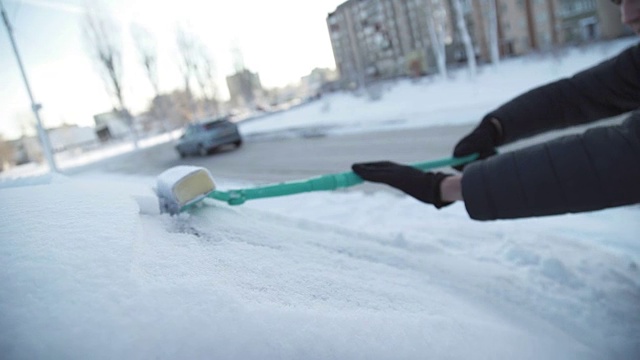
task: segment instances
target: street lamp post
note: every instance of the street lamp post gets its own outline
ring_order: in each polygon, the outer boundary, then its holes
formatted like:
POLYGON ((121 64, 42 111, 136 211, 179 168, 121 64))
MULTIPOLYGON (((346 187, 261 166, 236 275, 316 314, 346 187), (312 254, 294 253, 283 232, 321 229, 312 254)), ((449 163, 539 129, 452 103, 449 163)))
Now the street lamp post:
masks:
POLYGON ((51 172, 56 172, 58 171, 53 154, 49 138, 43 127, 39 112, 42 106, 35 101, 21 60, 13 35, 13 31, 4 7, 2 0, 0 0, 0 9, 4 23, 7 29, 14 53, 16 57, 31 103, 31 107, 36 119, 37 130, 44 154, 49 166, 51 172))

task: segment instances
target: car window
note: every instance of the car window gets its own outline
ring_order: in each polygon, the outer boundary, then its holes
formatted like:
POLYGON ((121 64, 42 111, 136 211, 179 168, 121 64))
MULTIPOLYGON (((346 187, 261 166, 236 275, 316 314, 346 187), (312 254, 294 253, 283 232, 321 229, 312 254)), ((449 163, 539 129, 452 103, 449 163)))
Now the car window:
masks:
POLYGON ((222 120, 217 120, 219 121, 208 122, 210 123, 206 123, 202 126, 207 130, 209 130, 225 126, 227 123, 226 121, 222 120))
POLYGON ((195 127, 191 125, 190 126, 189 125, 185 131, 185 136, 193 136, 197 131, 195 127))

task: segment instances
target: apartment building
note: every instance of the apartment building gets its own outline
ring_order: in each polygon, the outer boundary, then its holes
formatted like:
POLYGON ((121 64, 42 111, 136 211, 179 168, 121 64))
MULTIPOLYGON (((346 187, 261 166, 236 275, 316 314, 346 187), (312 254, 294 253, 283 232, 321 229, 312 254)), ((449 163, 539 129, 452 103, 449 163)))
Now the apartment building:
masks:
POLYGON ((362 84, 369 78, 382 78, 396 76, 398 72, 398 62, 402 60, 402 50, 399 46, 398 36, 393 26, 396 22, 394 16, 389 12, 390 1, 379 0, 375 1, 349 1, 339 6, 334 13, 329 14, 327 21, 337 67, 344 81, 350 84, 362 84))
MULTIPOLYGON (((453 14, 448 0, 430 0, 429 7, 425 0, 350 0, 341 5, 326 18, 336 63, 342 79, 345 83, 354 86, 375 80, 407 75, 420 75, 433 71, 434 57, 430 46, 427 17, 428 9, 433 8, 440 16, 446 35, 445 40, 448 57, 454 61, 464 61, 464 52, 453 26, 453 14)), ((463 1, 465 12, 468 18, 467 23, 473 25, 471 6, 469 1, 463 1)))
POLYGON ((254 107, 261 96, 263 91, 259 75, 246 69, 240 69, 234 74, 226 77, 226 81, 230 97, 230 101, 233 106, 250 108, 254 107))
MULTIPOLYGON (((435 72, 435 64, 429 32, 430 21, 444 32, 448 64, 462 63, 467 59, 456 25, 451 0, 348 0, 327 16, 327 23, 337 68, 344 85, 355 86, 382 79, 404 76, 416 76, 435 72)), ((474 44, 476 58, 482 62, 489 60, 489 49, 487 13, 488 5, 495 4, 497 17, 496 21, 500 56, 512 56, 525 54, 534 51, 545 51, 564 44, 583 42, 601 38, 611 38, 623 35, 625 30, 621 23, 618 9, 608 1, 602 0, 460 0, 467 26, 474 44)))

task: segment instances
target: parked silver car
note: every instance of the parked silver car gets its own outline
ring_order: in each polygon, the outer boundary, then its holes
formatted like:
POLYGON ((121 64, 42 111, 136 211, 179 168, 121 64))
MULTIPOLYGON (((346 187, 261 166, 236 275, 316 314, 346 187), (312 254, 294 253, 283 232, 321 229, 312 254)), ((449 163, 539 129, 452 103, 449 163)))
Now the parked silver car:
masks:
POLYGON ((204 121, 188 125, 185 129, 184 133, 180 138, 175 148, 181 157, 185 157, 192 154, 204 156, 221 147, 230 144, 240 147, 242 144, 242 139, 236 124, 230 121, 229 117, 222 117, 220 118, 208 119, 204 121))

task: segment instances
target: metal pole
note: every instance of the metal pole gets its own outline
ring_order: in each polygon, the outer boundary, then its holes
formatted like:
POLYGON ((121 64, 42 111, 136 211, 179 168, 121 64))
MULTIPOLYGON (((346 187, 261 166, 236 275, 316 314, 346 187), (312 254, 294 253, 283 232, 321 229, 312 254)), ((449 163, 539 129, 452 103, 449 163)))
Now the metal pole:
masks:
POLYGON ((45 131, 40 118, 39 111, 42 106, 35 101, 19 54, 13 35, 13 31, 4 7, 2 0, 0 0, 0 8, 3 20, 8 32, 12 47, 18 63, 31 103, 31 107, 36 119, 37 130, 43 150, 43 152, 47 161, 51 172, 58 172, 48 135, 45 131))

